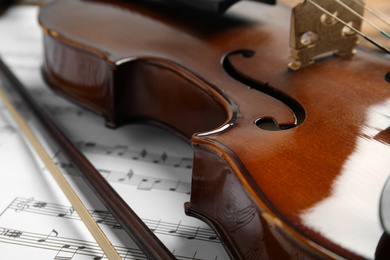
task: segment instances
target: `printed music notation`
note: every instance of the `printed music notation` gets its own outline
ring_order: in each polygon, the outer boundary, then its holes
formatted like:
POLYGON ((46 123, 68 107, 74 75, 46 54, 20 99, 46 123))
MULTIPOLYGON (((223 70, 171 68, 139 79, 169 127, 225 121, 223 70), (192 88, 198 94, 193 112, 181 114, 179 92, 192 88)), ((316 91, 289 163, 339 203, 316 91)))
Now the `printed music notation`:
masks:
MULTIPOLYGON (((100 118, 54 95, 44 83, 40 73, 42 43, 40 36, 41 32, 36 21, 38 8, 31 6, 19 6, 8 9, 0 19, 0 33, 7 36, 0 41, 0 55, 37 101, 48 114, 57 121, 73 141, 80 144, 79 148, 88 156, 99 171, 131 206, 146 224, 179 259, 229 259, 214 232, 203 223, 184 214, 183 205, 189 198, 192 163, 192 152, 175 139, 150 127, 126 126, 113 131, 105 128, 100 118), (157 140, 163 140, 168 147, 150 142, 150 133, 157 140)), ((0 156, 2 171, 0 175, 0 218, 0 251, 3 259, 105 259, 102 253, 87 230, 43 166, 36 161, 23 141, 4 118, 0 117, 0 137, 0 156), (19 138, 7 138, 12 135, 19 138)), ((115 247, 120 249, 120 254, 123 259, 146 259, 112 216, 97 199, 90 194, 78 174, 72 174, 72 168, 63 160, 59 159, 60 154, 54 149, 51 154, 65 172, 65 177, 75 184, 77 191, 102 229, 106 232, 115 247)), ((16 106, 27 117, 27 123, 35 129, 34 119, 21 103, 16 106)))
POLYGON ((130 170, 128 173, 116 171, 100 170, 99 171, 106 180, 110 182, 115 182, 119 183, 132 185, 137 186, 137 189, 144 190, 149 190, 156 189, 184 193, 189 195, 191 190, 191 184, 187 182, 184 182, 180 180, 171 180, 160 178, 138 175, 134 174, 134 170, 130 170))
MULTIPOLYGON (((72 260, 77 255, 87 256, 87 259, 91 259, 95 260, 108 259, 101 250, 97 243, 89 241, 64 237, 61 237, 57 231, 53 229, 47 234, 42 234, 12 229, 5 227, 0 227, 0 243, 15 244, 15 245, 38 248, 47 250, 56 251, 56 253, 53 259, 56 260, 72 260)), ((133 249, 120 246, 114 246, 122 260, 130 259, 138 260, 147 259, 140 249, 133 249)), ((196 257, 197 251, 190 257, 175 255, 178 260, 202 260, 196 257)))
MULTIPOLYGON (((189 195, 191 190, 191 183, 179 180, 173 180, 142 175, 138 175, 134 173, 134 169, 127 172, 123 172, 103 169, 97 169, 105 179, 109 182, 113 182, 125 184, 135 186, 141 190, 150 190, 155 189, 175 192, 184 193, 189 195)), ((61 163, 57 162, 57 167, 61 168, 66 169, 66 173, 71 175, 78 176, 78 172, 74 169, 72 165, 68 163, 61 163)))
MULTIPOLYGON (((41 249, 55 251, 54 260, 72 260, 77 255, 84 256, 88 259, 99 260, 107 258, 102 251, 96 242, 70 238, 60 236, 59 232, 53 229, 47 234, 35 233, 21 230, 17 230, 5 227, 0 227, 0 243, 14 244, 15 245, 29 247, 33 247, 37 249, 41 249)), ((124 260, 137 260, 148 259, 142 252, 140 249, 128 248, 121 246, 114 246, 120 256, 124 260)), ((174 254, 178 260, 202 260, 196 257, 197 252, 195 252, 193 256, 189 257, 177 255, 174 254)))
POLYGON ((134 160, 138 160, 148 162, 180 168, 184 168, 191 169, 193 161, 192 158, 171 156, 166 153, 158 154, 150 152, 145 149, 138 151, 134 150, 130 150, 128 146, 123 145, 111 146, 105 146, 90 142, 86 143, 81 142, 76 145, 82 151, 88 153, 97 153, 106 155, 111 156, 116 156, 134 160))
MULTIPOLYGON (((81 255, 89 257, 95 260, 107 259, 96 242, 69 238, 65 237, 61 237, 57 231, 53 229, 47 234, 36 233, 12 229, 5 227, 0 227, 0 243, 15 244, 15 245, 38 248, 47 250, 56 251, 56 253, 53 259, 58 260, 70 260, 77 255, 81 255)), ((141 250, 117 246, 115 247, 122 259, 147 259, 143 254, 141 250)))
MULTIPOLYGON (((18 251, 26 251, 27 258, 23 257, 23 259, 37 259, 29 254, 29 252, 39 256, 39 259, 70 260, 75 259, 91 259, 98 260, 107 258, 97 243, 89 238, 89 239, 75 237, 68 232, 69 228, 78 230, 83 224, 74 226, 67 224, 69 222, 64 221, 66 215, 71 215, 76 214, 72 208, 67 207, 56 204, 41 201, 37 201, 32 198, 27 199, 19 198, 15 198, 3 211, 0 215, 0 219, 2 223, 0 227, 0 247, 7 245, 1 251, 6 259, 6 249, 13 246, 18 248, 18 251), (59 221, 50 221, 55 211, 59 221), (33 230, 47 230, 41 233, 33 230), (45 208, 52 208, 52 210, 45 210, 45 208)), ((113 244, 122 259, 147 259, 143 253, 139 248, 113 244)), ((192 259, 187 257, 178 256, 179 259, 192 259)))
MULTIPOLYGON (((203 240, 205 241, 219 243, 219 241, 216 235, 211 229, 207 228, 185 225, 181 224, 181 222, 177 223, 171 223, 158 220, 146 219, 142 219, 145 223, 153 232, 167 235, 176 236, 192 240, 192 239, 203 240)), ((19 197, 14 199, 3 213, 8 210, 12 210, 16 212, 22 212, 40 214, 48 216, 66 218, 76 220, 81 220, 72 207, 34 200, 32 197, 28 199, 19 197)), ((121 229, 121 227, 114 217, 106 210, 88 210, 97 223, 107 225, 114 229, 121 229)))
MULTIPOLYGON (((84 239, 73 238, 61 235, 61 229, 40 223, 40 229, 46 229, 48 232, 42 233, 33 232, 22 228, 12 228, 4 225, 0 227, 0 243, 11 244, 26 247, 31 247, 35 249, 55 251, 52 259, 72 260, 76 256, 94 260, 107 259, 96 242, 84 239)), ((30 219, 37 216, 41 215, 47 218, 54 218, 71 221, 74 220, 80 221, 80 219, 72 207, 36 200, 33 198, 25 198, 17 197, 8 205, 0 215, 0 219, 6 215, 10 218, 13 219, 24 214, 23 219, 30 219), (29 214, 33 214, 32 218, 29 214)), ((160 221, 144 219, 145 223, 150 227, 153 232, 169 236, 175 236, 187 240, 201 240, 214 243, 220 243, 212 230, 199 227, 184 225, 180 223, 171 223, 160 221)), ((120 226, 109 212, 105 210, 90 210, 90 213, 99 224, 107 225, 113 230, 121 230, 120 226)), ((115 246, 115 247, 122 259, 147 259, 144 255, 141 250, 135 247, 121 246, 115 246)), ((196 250, 190 255, 175 254, 176 250, 173 250, 174 255, 180 260, 205 260, 196 256, 200 253, 196 250)), ((212 258, 218 260, 219 258, 217 255, 212 258)))

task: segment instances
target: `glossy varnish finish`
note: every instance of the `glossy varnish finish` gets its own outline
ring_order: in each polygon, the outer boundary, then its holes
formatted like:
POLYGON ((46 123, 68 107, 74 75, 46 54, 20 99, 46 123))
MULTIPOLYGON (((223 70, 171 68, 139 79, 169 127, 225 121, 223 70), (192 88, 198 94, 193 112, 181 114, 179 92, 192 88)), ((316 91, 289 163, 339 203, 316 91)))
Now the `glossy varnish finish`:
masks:
POLYGON ((41 9, 40 22, 45 32, 45 57, 44 74, 53 89, 80 104, 104 116, 109 126, 116 126, 134 120, 152 121, 170 128, 185 137, 191 138, 195 150, 191 200, 186 206, 187 212, 204 220, 213 226, 234 258, 256 259, 260 257, 278 259, 287 257, 306 258, 324 257, 373 258, 382 233, 378 216, 380 191, 390 172, 390 133, 389 84, 382 79, 390 67, 388 60, 380 55, 363 51, 352 57, 340 58, 327 57, 300 71, 292 72, 287 69, 290 9, 282 6, 271 7, 254 3, 238 3, 222 17, 190 15, 164 5, 139 5, 116 1, 68 1, 52 2, 41 9), (289 129, 278 131, 261 130, 255 123, 262 119, 273 121, 289 129), (240 50, 249 50, 255 54, 248 57, 231 54, 240 50), (231 77, 247 79, 252 89, 231 77), (267 95, 255 89, 265 89, 267 95), (230 69, 223 66, 226 60, 230 69))

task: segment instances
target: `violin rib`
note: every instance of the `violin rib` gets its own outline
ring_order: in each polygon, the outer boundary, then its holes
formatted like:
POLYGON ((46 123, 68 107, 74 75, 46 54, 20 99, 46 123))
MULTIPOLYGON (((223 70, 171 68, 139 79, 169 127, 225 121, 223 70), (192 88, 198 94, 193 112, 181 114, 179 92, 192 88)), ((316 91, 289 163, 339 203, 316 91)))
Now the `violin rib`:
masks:
POLYGON ((152 259, 176 259, 173 255, 151 231, 102 176, 98 171, 76 147, 61 130, 40 107, 20 82, 8 68, 0 58, 0 69, 4 77, 13 89, 11 91, 18 93, 21 98, 29 109, 36 117, 48 136, 55 142, 72 165, 78 170, 97 196, 121 225, 121 226, 134 240, 148 257, 152 259))

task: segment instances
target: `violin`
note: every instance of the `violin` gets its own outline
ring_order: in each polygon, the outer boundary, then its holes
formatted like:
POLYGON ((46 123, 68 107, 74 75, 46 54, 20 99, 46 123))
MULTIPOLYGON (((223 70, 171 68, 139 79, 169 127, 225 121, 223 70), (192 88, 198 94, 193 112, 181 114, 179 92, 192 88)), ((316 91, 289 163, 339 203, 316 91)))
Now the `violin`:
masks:
MULTIPOLYGON (((383 78, 389 70, 389 59, 381 53, 360 49, 353 55, 353 48, 341 47, 334 51, 339 57, 326 55, 314 60, 303 55, 320 45, 321 35, 312 30, 305 42, 301 39, 292 45, 298 48, 303 44, 307 51, 296 50, 289 53, 291 8, 272 2, 238 2, 221 15, 192 11, 164 1, 138 1, 70 0, 51 2, 41 7, 39 21, 44 32, 44 55, 43 74, 50 87, 58 94, 104 117, 108 127, 115 128, 127 123, 140 122, 151 123, 168 129, 190 142, 194 149, 194 160, 190 201, 185 206, 186 213, 204 221, 214 229, 232 259, 295 259, 344 258, 353 259, 378 258, 389 248, 382 236, 387 237, 380 224, 378 205, 382 188, 390 173, 390 84, 383 78)), ((326 17, 321 19, 327 34, 337 33, 325 41, 326 46, 338 35, 353 45, 358 40, 353 32, 338 33, 345 26, 326 17)), ((300 13, 296 10, 293 23, 311 24, 309 20, 299 21, 300 13)))

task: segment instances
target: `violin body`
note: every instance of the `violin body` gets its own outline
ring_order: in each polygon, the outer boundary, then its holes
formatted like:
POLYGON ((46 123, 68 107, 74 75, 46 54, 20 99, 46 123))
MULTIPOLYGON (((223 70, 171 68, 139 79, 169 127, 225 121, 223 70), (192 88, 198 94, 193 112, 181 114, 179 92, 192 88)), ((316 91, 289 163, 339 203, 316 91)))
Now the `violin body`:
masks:
POLYGON ((189 140, 194 148, 194 158, 191 199, 186 205, 186 213, 204 220, 215 230, 233 259, 260 259, 373 258, 381 254, 378 244, 383 232, 380 225, 378 205, 382 188, 390 173, 390 85, 384 79, 390 63, 383 55, 362 50, 350 57, 326 57, 307 68, 293 72, 286 67, 289 61, 289 20, 291 9, 280 5, 272 6, 244 1, 235 5, 222 16, 213 16, 184 13, 167 4, 158 2, 144 4, 127 1, 92 1, 68 0, 49 3, 41 8, 39 20, 44 32, 45 54, 43 72, 45 78, 53 90, 78 104, 103 116, 108 126, 115 127, 134 121, 150 122, 164 127, 189 140))

